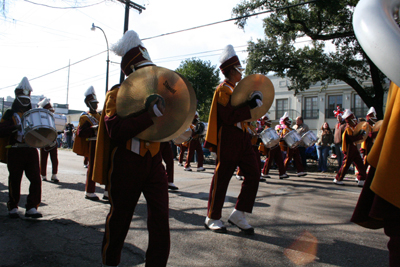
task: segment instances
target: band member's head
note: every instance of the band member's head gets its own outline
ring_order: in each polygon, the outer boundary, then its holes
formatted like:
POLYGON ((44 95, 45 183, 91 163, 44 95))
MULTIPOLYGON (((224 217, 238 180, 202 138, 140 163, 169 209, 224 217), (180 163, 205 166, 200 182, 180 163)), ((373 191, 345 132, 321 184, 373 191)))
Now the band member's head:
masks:
POLYGON ((193 119, 192 124, 196 125, 200 120, 199 117, 199 113, 196 111, 195 115, 193 119))
POLYGON ((374 107, 371 107, 367 113, 366 120, 371 124, 375 124, 377 120, 375 108, 374 110, 374 107))
POLYGON ((27 78, 23 76, 23 78, 19 84, 16 88, 14 92, 15 92, 15 100, 12 106, 13 109, 16 110, 23 111, 23 112, 28 110, 31 109, 31 96, 32 88, 27 78))
POLYGON ((240 81, 242 77, 242 73, 244 69, 241 65, 240 61, 232 45, 227 45, 224 49, 220 57, 220 63, 221 63, 220 67, 219 67, 221 71, 228 80, 234 83, 236 83, 240 81))
POLYGON ((141 40, 136 32, 132 30, 128 30, 130 31, 125 32, 124 36, 116 43, 112 45, 111 50, 116 54, 122 57, 121 65, 121 69, 123 73, 127 76, 142 67, 150 65, 156 65, 152 62, 147 50, 144 46, 141 40))
POLYGON ((351 111, 352 110, 346 109, 344 112, 343 116, 342 116, 343 118, 346 122, 347 123, 352 127, 356 126, 357 124, 357 119, 351 111))
POLYGON ((261 119, 267 127, 270 127, 272 123, 272 122, 269 117, 268 114, 265 114, 261 119))
POLYGON ((52 112, 54 112, 54 108, 52 106, 50 102, 50 99, 46 98, 45 98, 42 100, 37 104, 39 108, 43 108, 48 110, 52 112))
POLYGON ((291 123, 291 119, 290 119, 288 114, 286 111, 283 116, 280 119, 280 124, 285 126, 290 127, 291 123))
POLYGON ((97 99, 93 86, 91 86, 84 92, 85 99, 84 101, 87 106, 90 110, 91 111, 96 111, 98 106, 99 101, 97 99))

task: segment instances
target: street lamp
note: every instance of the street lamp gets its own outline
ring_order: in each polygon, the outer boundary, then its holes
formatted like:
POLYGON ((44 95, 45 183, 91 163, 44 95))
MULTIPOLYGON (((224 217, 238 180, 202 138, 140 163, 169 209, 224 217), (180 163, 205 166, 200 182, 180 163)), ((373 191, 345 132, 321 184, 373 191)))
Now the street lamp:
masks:
POLYGON ((94 31, 95 31, 96 28, 100 29, 103 33, 106 41, 107 47, 107 62, 106 79, 106 87, 105 91, 107 94, 108 89, 108 85, 109 69, 109 61, 110 63, 109 56, 109 47, 107 38, 105 33, 102 29, 102 28, 99 27, 94 25, 94 23, 92 23, 92 26, 91 30, 94 31))

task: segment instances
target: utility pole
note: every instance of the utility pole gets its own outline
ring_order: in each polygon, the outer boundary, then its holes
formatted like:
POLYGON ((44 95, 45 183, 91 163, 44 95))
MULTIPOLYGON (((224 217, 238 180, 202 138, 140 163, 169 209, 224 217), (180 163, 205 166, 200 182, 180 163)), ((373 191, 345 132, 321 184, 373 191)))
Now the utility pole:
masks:
MULTIPOLYGON (((116 0, 118 1, 124 4, 125 4, 125 16, 124 25, 124 29, 123 33, 126 34, 124 33, 128 30, 129 22, 129 8, 133 8, 139 11, 139 14, 141 14, 143 10, 147 9, 146 8, 142 6, 130 1, 131 0, 116 0)), ((124 81, 125 77, 124 73, 121 70, 120 79, 120 84, 124 81)))

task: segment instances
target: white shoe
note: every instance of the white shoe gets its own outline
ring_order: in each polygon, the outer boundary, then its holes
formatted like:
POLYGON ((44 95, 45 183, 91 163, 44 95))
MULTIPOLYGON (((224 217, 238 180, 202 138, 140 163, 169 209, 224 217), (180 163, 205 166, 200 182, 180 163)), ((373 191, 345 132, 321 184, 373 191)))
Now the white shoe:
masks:
POLYGON ((287 173, 284 174, 279 176, 279 179, 289 178, 289 175, 288 177, 287 173))
POLYGON ((344 182, 343 181, 339 181, 335 178, 333 181, 333 183, 337 184, 338 185, 344 185, 344 182))
POLYGON ((179 188, 175 185, 172 183, 168 183, 168 189, 174 190, 178 190, 179 188))
POLYGON ((225 233, 227 232, 226 228, 224 224, 221 220, 217 220, 211 219, 208 217, 206 217, 205 224, 205 228, 217 233, 225 233))
POLYGON ((359 180, 357 186, 359 187, 363 187, 365 182, 364 180, 359 180))
POLYGON ((88 168, 88 165, 84 165, 84 168, 88 168))
POLYGON ((27 210, 25 214, 25 217, 36 218, 44 217, 42 215, 42 214, 37 211, 36 208, 32 208, 28 210, 27 210))
POLYGON ((98 196, 94 193, 87 193, 86 191, 85 196, 85 198, 91 200, 95 201, 99 200, 98 196))
POLYGON ((52 182, 57 183, 59 182, 59 179, 58 179, 56 174, 52 174, 51 179, 52 182))
POLYGON ((185 166, 181 163, 178 163, 178 166, 185 166))
POLYGON ((107 190, 105 190, 103 196, 103 200, 109 200, 109 194, 107 190))
POLYGON ((191 171, 193 170, 189 167, 187 167, 183 169, 185 170, 183 171, 191 171))
POLYGON ((197 172, 205 171, 205 168, 203 167, 199 167, 198 169, 197 167, 197 172))
POLYGON ((228 222, 236 226, 246 234, 254 234, 254 228, 250 225, 248 223, 245 217, 245 213, 241 211, 234 209, 228 219, 228 222))
POLYGON ((236 175, 236 179, 242 181, 243 180, 243 176, 236 175))
POLYGON ((297 175, 298 177, 305 176, 308 174, 305 172, 298 172, 297 175))
POLYGON ((270 176, 266 174, 262 174, 261 177, 268 178, 272 178, 270 176))
POLYGON ((42 175, 41 176, 42 181, 47 181, 47 177, 42 175))

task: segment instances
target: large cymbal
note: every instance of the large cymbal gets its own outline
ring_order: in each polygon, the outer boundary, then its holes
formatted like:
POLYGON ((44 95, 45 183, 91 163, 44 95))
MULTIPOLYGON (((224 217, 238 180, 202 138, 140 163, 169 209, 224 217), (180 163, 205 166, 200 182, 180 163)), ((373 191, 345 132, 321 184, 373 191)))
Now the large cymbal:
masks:
POLYGON ((376 132, 379 131, 383 123, 383 120, 380 120, 376 122, 373 127, 372 132, 376 132))
POLYGON ((189 127, 195 114, 196 106, 196 98, 194 90, 188 81, 177 73, 165 68, 154 66, 149 66, 140 69, 134 72, 122 83, 117 96, 116 105, 117 113, 120 117, 124 118, 132 116, 136 116, 147 109, 146 102, 148 103, 156 96, 160 96, 165 104, 164 116, 153 118, 154 124, 136 136, 143 140, 159 142, 163 142, 171 140, 177 137, 189 127))
POLYGON ((353 132, 353 135, 357 135, 361 130, 363 130, 367 133, 362 137, 364 138, 353 143, 355 144, 359 144, 365 141, 367 138, 370 131, 370 128, 368 122, 364 121, 359 123, 358 123, 353 132))
POLYGON ((275 93, 273 85, 269 78, 264 75, 260 74, 254 74, 247 76, 238 83, 233 92, 231 98, 231 103, 234 107, 243 105, 250 99, 252 94, 257 91, 262 94, 262 99, 263 105, 259 107, 252 109, 251 112, 252 117, 247 121, 255 121, 265 115, 270 108, 274 100, 275 93))

